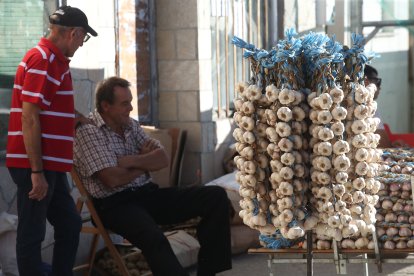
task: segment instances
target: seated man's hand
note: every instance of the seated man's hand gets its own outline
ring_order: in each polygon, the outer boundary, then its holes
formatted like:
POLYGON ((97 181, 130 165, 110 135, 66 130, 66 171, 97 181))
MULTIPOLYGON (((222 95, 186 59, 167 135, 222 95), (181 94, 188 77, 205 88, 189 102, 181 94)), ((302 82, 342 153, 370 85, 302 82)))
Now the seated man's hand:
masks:
POLYGON ((140 151, 138 154, 134 155, 123 156, 118 158, 118 166, 124 168, 131 169, 129 168, 133 168, 137 165, 133 163, 137 161, 138 156, 147 154, 155 150, 160 148, 160 144, 159 144, 158 140, 156 140, 151 138, 145 142, 140 151))
POLYGON ((150 139, 146 141, 146 142, 143 146, 141 150, 140 154, 145 154, 150 152, 158 148, 159 148, 159 142, 157 140, 150 138, 150 139))

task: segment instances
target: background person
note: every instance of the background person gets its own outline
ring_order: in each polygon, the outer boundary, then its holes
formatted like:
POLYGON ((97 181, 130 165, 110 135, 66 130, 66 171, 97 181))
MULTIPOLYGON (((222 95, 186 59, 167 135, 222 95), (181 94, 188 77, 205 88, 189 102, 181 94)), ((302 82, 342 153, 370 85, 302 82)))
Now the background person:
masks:
POLYGON ((38 45, 28 51, 18 66, 15 78, 12 98, 7 147, 6 164, 13 180, 17 185, 18 228, 16 249, 19 272, 21 276, 33 276, 42 275, 41 244, 45 236, 47 219, 54 228, 55 241, 53 255, 52 274, 62 276, 71 275, 78 245, 81 221, 68 188, 66 173, 71 170, 73 162, 73 140, 74 126, 80 118, 75 119, 74 102, 72 80, 69 68, 69 58, 89 39, 89 34, 97 36, 96 32, 89 26, 86 15, 79 9, 68 6, 62 6, 49 17, 50 35, 41 39, 38 45))
MULTIPOLYGON (((382 79, 378 77, 378 71, 373 67, 369 65, 366 65, 364 71, 365 76, 364 83, 365 81, 365 86, 369 85, 371 83, 375 84, 377 88, 377 90, 374 96, 374 100, 377 101, 381 88, 382 79)), ((375 115, 375 117, 379 117, 381 121, 377 128, 376 133, 380 135, 380 140, 378 146, 378 148, 388 148, 392 147, 392 145, 388 135, 385 130, 383 120, 377 108, 375 115)))
MULTIPOLYGON (((376 133, 380 135, 381 138, 378 146, 379 148, 402 147, 409 147, 411 146, 402 140, 397 140, 392 143, 385 129, 383 121, 378 109, 377 110, 375 116, 381 119, 381 121, 377 128, 376 133)), ((364 70, 365 78, 365 86, 371 83, 376 84, 377 90, 374 96, 374 100, 378 100, 377 99, 380 93, 381 87, 382 79, 378 77, 378 71, 373 67, 369 65, 366 65, 364 70)))

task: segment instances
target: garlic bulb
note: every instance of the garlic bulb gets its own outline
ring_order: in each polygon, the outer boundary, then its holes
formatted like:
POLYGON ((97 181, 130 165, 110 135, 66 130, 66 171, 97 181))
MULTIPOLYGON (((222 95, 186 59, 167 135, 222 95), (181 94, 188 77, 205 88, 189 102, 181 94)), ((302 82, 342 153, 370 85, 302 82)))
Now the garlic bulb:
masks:
POLYGON ((288 107, 280 107, 277 112, 277 116, 281 121, 288 122, 292 119, 293 113, 292 115, 292 110, 288 107))
POLYGON ((332 132, 336 135, 339 136, 343 135, 344 131, 345 131, 345 127, 343 123, 341 122, 336 122, 332 124, 331 127, 332 132))
POLYGON ((248 84, 249 83, 243 82, 239 82, 238 84, 237 82, 235 89, 236 93, 238 93, 241 95, 239 96, 244 96, 245 91, 247 90, 248 84))
POLYGON ((354 240, 350 239, 343 239, 341 243, 341 247, 344 249, 354 249, 356 248, 354 240))
POLYGON ((305 231, 301 228, 297 226, 293 226, 295 227, 290 228, 287 233, 287 238, 293 240, 297 239, 304 236, 305 235, 305 231))
POLYGON ((335 142, 333 146, 333 150, 336 155, 341 155, 349 152, 350 148, 348 143, 346 141, 340 140, 336 142, 335 142))
POLYGON ((273 103, 274 102, 278 99, 279 93, 280 91, 276 87, 274 84, 271 84, 267 86, 265 90, 266 91, 265 94, 269 101, 273 103))
POLYGON ((331 246, 329 241, 322 240, 318 240, 317 242, 317 246, 316 244, 317 249, 321 250, 322 249, 330 249, 331 246))
POLYGON ((332 144, 328 142, 320 142, 322 143, 318 143, 316 148, 319 154, 325 156, 330 156, 332 153, 332 144))
POLYGON ((278 98, 281 104, 287 105, 294 102, 295 100, 295 95, 292 91, 285 88, 286 89, 282 89, 279 93, 279 97, 278 98))
POLYGON ((255 85, 250 85, 245 92, 244 95, 248 100, 253 101, 260 99, 261 95, 262 95, 261 88, 259 86, 255 85))
POLYGON ((310 230, 314 228, 318 222, 318 218, 315 216, 310 216, 305 220, 304 225, 304 229, 306 230, 310 230))
POLYGON ((293 148, 293 142, 286 138, 283 138, 279 141, 278 146, 281 151, 287 152, 291 152, 293 148))
POLYGON ((347 111, 344 107, 338 106, 334 108, 333 108, 331 113, 333 118, 338 121, 341 121, 345 119, 347 115, 347 111))
POLYGON ((331 95, 332 101, 335 103, 339 103, 343 101, 344 95, 343 90, 335 86, 334 88, 329 91, 330 97, 331 95))
POLYGON ((241 122, 240 127, 246 131, 252 131, 255 125, 254 119, 253 118, 246 116, 244 116, 241 118, 241 122))
POLYGON ((321 128, 318 132, 318 138, 323 141, 327 141, 330 140, 334 138, 334 134, 332 130, 329 128, 321 128))
POLYGON ((352 122, 351 130, 352 128, 353 133, 358 134, 364 133, 366 132, 368 127, 367 127, 366 123, 362 120, 356 120, 352 122))
POLYGON ((330 217, 329 217, 328 221, 328 225, 333 228, 338 228, 341 224, 341 222, 339 217, 340 216, 334 215, 330 217))
POLYGON ((342 230, 342 235, 344 238, 353 237, 357 232, 358 234, 358 227, 354 224, 350 224, 348 225, 343 227, 342 230))
POLYGON ((306 116, 305 112, 301 107, 295 106, 292 110, 292 115, 293 119, 297 122, 300 122, 304 120, 306 116))
POLYGON ((357 119, 362 120, 367 118, 370 114, 369 109, 367 105, 363 105, 357 104, 354 110, 354 114, 357 119))
MULTIPOLYGON (((342 154, 334 158, 333 162, 334 168, 338 171, 342 172, 346 172, 347 171, 351 164, 349 158, 342 154)), ((334 147, 335 149, 335 146, 334 147)))
POLYGON ((359 249, 367 248, 369 241, 367 238, 363 237, 360 238, 355 241, 355 246, 358 250, 359 249))
POLYGON ((241 111, 246 115, 252 115, 255 111, 255 107, 253 103, 254 102, 248 101, 244 101, 246 102, 243 102, 240 108, 240 112, 241 111))
POLYGON ((355 189, 360 191, 365 188, 365 179, 361 177, 358 177, 353 180, 352 184, 355 189))
POLYGON ((348 174, 345 172, 341 171, 339 172, 335 175, 335 179, 338 183, 343 184, 347 182, 348 178, 348 174))

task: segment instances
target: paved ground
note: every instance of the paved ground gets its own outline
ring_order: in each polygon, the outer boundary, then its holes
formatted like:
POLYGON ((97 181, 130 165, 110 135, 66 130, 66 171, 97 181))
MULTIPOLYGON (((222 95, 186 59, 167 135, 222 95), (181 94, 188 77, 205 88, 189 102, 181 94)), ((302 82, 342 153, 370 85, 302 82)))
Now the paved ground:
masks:
MULTIPOLYGON (((241 254, 243 255, 238 255, 233 258, 233 269, 228 271, 217 274, 219 276, 269 276, 268 259, 267 255, 255 255, 241 254)), ((377 266, 369 264, 369 275, 388 275, 399 276, 414 275, 414 255, 412 254, 406 258, 413 260, 413 264, 383 264, 383 272, 378 274, 377 266)), ((296 276, 307 275, 306 264, 274 264, 272 267, 273 276, 282 275, 284 276, 289 275, 296 276)), ((335 267, 333 264, 314 264, 314 276, 326 276, 337 275, 335 267)), ((355 276, 364 275, 364 268, 362 264, 347 264, 347 275, 351 275, 355 276)), ((197 271, 193 267, 190 271, 190 276, 195 276, 197 271)))

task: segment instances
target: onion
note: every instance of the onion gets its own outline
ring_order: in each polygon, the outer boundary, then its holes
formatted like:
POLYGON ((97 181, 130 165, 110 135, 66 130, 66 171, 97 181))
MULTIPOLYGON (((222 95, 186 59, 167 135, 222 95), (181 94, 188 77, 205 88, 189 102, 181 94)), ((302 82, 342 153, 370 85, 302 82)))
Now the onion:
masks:
POLYGON ((401 167, 398 165, 396 165, 391 168, 391 172, 398 173, 402 172, 401 171, 401 167))
POLYGON ((393 208, 393 204, 392 201, 388 200, 384 200, 382 203, 382 208, 385 210, 389 210, 393 208))
POLYGON ((376 220, 380 222, 384 220, 384 216, 382 214, 378 213, 376 213, 375 218, 376 216, 376 220))
POLYGON ((330 242, 328 241, 322 240, 318 240, 316 245, 317 249, 330 249, 330 242))
POLYGON ((341 247, 344 249, 355 249, 355 242, 351 239, 343 239, 341 243, 341 247))
POLYGON ((414 240, 411 240, 407 241, 407 247, 410 248, 414 248, 414 240))
POLYGON ((410 199, 411 197, 411 191, 402 191, 401 194, 400 198, 401 197, 403 199, 410 199))
POLYGON ((378 227, 376 233, 377 231, 377 236, 380 237, 382 236, 387 232, 383 229, 385 228, 378 227))
POLYGON ((411 191, 411 183, 407 182, 403 183, 401 188, 402 188, 403 191, 411 191))
POLYGON ((395 243, 392 241, 386 241, 384 244, 384 248, 387 249, 395 249, 395 243))
POLYGON ((389 192, 389 196, 392 197, 400 197, 401 193, 401 191, 392 191, 394 192, 389 192))
POLYGON ((369 241, 367 248, 371 250, 375 249, 375 245, 374 241, 369 241))
POLYGON ((387 236, 392 237, 398 234, 398 232, 399 232, 397 228, 393 227, 391 227, 387 229, 386 232, 387 236))
POLYGON ((405 204, 407 205, 404 205, 404 211, 408 213, 412 213, 414 208, 413 209, 413 205, 409 204, 405 204))
POLYGON ((388 191, 386 190, 381 190, 377 193, 380 197, 387 196, 388 196, 388 191))
POLYGON ((397 222, 401 223, 404 222, 408 222, 408 216, 404 215, 398 215, 397 222))
POLYGON ((367 248, 366 247, 368 246, 369 240, 367 238, 363 237, 361 238, 360 238, 355 241, 355 245, 357 249, 367 248))
POLYGON ((402 211, 404 207, 400 202, 397 202, 393 205, 392 210, 395 212, 402 211))
POLYGON ((399 236, 404 237, 408 237, 412 235, 412 231, 408 228, 407 227, 404 227, 400 228, 399 232, 399 236))
POLYGON ((401 240, 396 244, 396 248, 401 249, 403 249, 407 248, 407 243, 405 241, 401 240))
POLYGON ((389 189, 391 192, 398 191, 400 189, 400 185, 397 183, 393 183, 389 185, 389 189))

